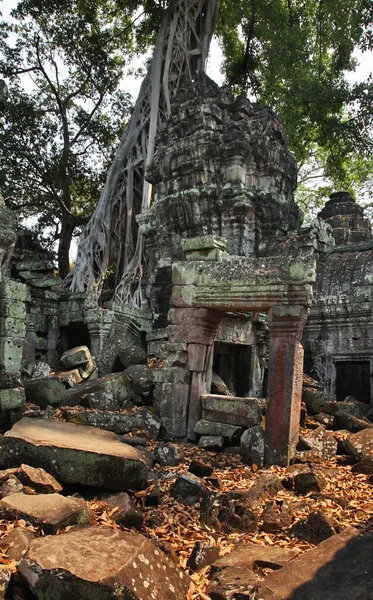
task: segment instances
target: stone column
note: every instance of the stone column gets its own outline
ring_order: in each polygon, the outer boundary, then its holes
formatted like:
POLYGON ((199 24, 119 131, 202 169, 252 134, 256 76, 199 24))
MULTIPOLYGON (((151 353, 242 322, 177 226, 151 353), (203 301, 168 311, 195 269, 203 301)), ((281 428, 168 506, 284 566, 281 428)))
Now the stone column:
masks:
POLYGON ((299 425, 303 370, 303 348, 300 342, 307 314, 307 310, 303 306, 294 305, 290 306, 277 306, 271 309, 270 313, 269 332, 270 336, 267 403, 265 441, 266 439, 265 458, 266 464, 288 465, 291 457, 295 452, 299 434, 299 425))

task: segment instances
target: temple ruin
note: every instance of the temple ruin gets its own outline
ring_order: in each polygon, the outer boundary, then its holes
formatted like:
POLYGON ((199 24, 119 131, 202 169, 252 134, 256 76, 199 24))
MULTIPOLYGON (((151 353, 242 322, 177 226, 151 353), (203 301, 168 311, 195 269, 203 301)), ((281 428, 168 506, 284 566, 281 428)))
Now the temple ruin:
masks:
POLYGON ((119 354, 122 348, 135 347, 143 349, 151 362, 152 410, 160 420, 164 439, 197 441, 200 435, 220 435, 230 441, 234 427, 237 434, 261 422, 252 406, 261 405, 265 411, 265 463, 287 465, 298 441, 304 355, 304 371, 319 381, 332 400, 340 401, 351 395, 368 405, 373 403, 372 381, 373 363, 373 241, 371 228, 362 208, 346 193, 333 194, 311 226, 302 229, 302 215, 292 196, 296 187, 296 166, 287 146, 285 131, 273 110, 240 97, 236 99, 203 75, 196 86, 184 85, 173 100, 172 116, 158 134, 157 150, 145 176, 153 186, 153 201, 148 213, 138 218, 139 230, 145 241, 148 275, 143 287, 144 305, 137 310, 116 300, 98 301, 93 293, 70 294, 55 275, 51 257, 25 232, 16 233, 14 215, 1 203, 0 248, 1 269, 0 280, 0 400, 3 417, 25 404, 25 383, 35 376, 35 364, 43 362, 56 370, 63 351, 85 344, 95 359, 100 377, 122 370, 119 354), (225 396, 212 389, 213 374, 226 384, 225 396))

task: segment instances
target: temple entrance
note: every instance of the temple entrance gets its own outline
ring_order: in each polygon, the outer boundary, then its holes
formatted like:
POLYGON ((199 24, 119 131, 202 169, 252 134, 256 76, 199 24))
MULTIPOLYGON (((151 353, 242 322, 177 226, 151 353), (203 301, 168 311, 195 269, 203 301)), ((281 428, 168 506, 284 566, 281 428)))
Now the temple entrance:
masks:
POLYGON ((251 382, 251 368, 252 348, 250 345, 246 345, 215 342, 214 345, 213 371, 224 381, 232 395, 242 397, 250 394, 251 382))
POLYGON ((352 360, 348 361, 336 361, 335 365, 336 373, 336 401, 343 401, 348 396, 354 396, 358 401, 370 404, 372 400, 371 395, 371 385, 370 364, 370 360, 355 361, 352 360))

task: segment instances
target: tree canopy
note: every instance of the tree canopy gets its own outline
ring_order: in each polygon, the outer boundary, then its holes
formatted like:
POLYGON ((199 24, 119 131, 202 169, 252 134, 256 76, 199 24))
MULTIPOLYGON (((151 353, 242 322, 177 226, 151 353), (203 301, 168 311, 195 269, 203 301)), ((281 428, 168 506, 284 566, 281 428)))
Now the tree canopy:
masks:
MULTIPOLYGON (((214 28, 224 52, 223 70, 233 93, 245 92, 254 99, 274 107, 286 127, 290 146, 300 167, 299 200, 306 209, 328 193, 331 185, 358 193, 372 182, 373 81, 371 76, 365 81, 350 85, 347 77, 356 67, 355 52, 373 50, 373 5, 371 0, 236 0, 147 0, 141 3, 133 0, 100 0, 94 3, 87 0, 22 0, 14 14, 16 22, 1 25, 1 72, 9 83, 11 101, 4 116, 1 133, 2 188, 9 204, 42 213, 45 223, 58 217, 60 225, 57 235, 68 240, 75 225, 83 220, 98 198, 98 191, 115 138, 127 117, 128 101, 118 88, 125 61, 155 45, 152 64, 110 170, 96 210, 82 237, 79 268, 69 279, 72 289, 100 288, 106 268, 114 260, 121 298, 125 298, 132 278, 141 277, 141 249, 135 216, 145 210, 152 192, 144 181, 144 166, 152 155, 158 122, 170 113, 170 96, 176 91, 178 78, 169 78, 170 68, 180 75, 187 70, 192 77, 200 56, 205 55, 214 28), (22 87, 21 73, 30 73, 34 83, 31 92, 22 87)), ((60 254, 61 274, 67 271, 66 243, 60 254)))

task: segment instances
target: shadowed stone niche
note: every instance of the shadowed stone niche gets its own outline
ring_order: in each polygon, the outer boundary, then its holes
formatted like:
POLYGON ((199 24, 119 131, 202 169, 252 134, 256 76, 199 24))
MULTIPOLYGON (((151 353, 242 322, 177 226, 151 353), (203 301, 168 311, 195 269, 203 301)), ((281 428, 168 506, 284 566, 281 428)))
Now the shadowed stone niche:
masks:
MULTIPOLYGON (((316 278, 315 260, 312 256, 295 258, 287 257, 283 259, 277 257, 253 259, 220 256, 220 261, 196 260, 173 263, 173 287, 169 320, 166 365, 158 371, 159 378, 157 383, 163 426, 170 437, 186 437, 195 439, 195 425, 201 417, 201 396, 206 393, 208 380, 211 375, 213 342, 219 324, 226 312, 267 312, 269 319, 269 350, 268 395, 266 438, 266 463, 286 465, 294 452, 298 437, 303 358, 303 352, 300 341, 308 309, 312 299, 312 284, 316 278)), ((199 241, 194 237, 193 242, 195 252, 199 241)), ((206 244, 202 238, 201 247, 206 244)))

